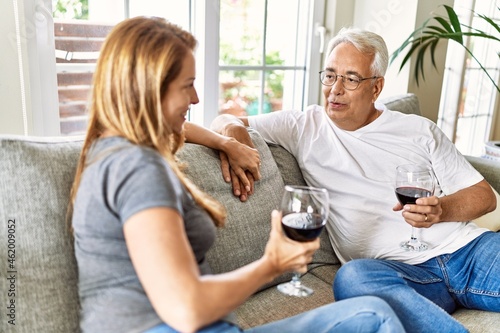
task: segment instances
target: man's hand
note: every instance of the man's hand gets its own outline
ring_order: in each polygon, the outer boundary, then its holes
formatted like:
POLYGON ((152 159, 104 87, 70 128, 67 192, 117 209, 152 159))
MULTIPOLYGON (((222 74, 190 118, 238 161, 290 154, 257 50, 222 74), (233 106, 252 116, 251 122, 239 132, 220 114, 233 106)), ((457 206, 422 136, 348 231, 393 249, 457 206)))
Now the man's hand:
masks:
POLYGON ((231 182, 234 195, 239 196, 241 201, 246 201, 249 195, 254 194, 254 182, 261 178, 260 170, 261 164, 260 156, 255 148, 247 129, 248 121, 247 117, 238 118, 234 116, 225 114, 217 117, 211 125, 211 129, 229 138, 224 145, 224 148, 220 151, 221 169, 224 179, 227 183, 231 182))
POLYGON ((394 206, 393 209, 395 211, 399 211, 403 210, 402 215, 406 222, 414 227, 419 228, 428 228, 434 224, 441 221, 441 216, 443 211, 440 200, 437 196, 428 197, 420 198, 416 200, 416 204, 407 204, 403 206, 399 203, 394 206))
POLYGON ((403 210, 402 214, 406 222, 415 227, 422 228, 427 228, 437 223, 452 221, 471 221, 489 212, 493 211, 496 207, 496 197, 487 181, 483 180, 478 183, 458 191, 452 194, 439 197, 435 196, 422 198, 417 199, 415 205, 408 204, 403 207, 400 203, 393 207, 394 212, 403 210))
POLYGON ((225 145, 224 150, 220 152, 221 166, 223 176, 226 182, 231 182, 234 195, 238 196, 242 202, 247 200, 249 195, 254 194, 254 182, 261 178, 260 168, 261 166, 261 160, 258 152, 255 148, 246 128, 238 126, 236 129, 224 131, 223 135, 231 137, 225 145))
MULTIPOLYGON (((244 172, 245 177, 238 177, 231 167, 229 162, 228 157, 222 150, 219 154, 221 162, 221 166, 223 177, 226 182, 231 182, 232 186, 233 194, 239 197, 242 202, 246 201, 250 195, 254 193, 254 184, 255 180, 252 174, 248 171, 244 172)), ((260 172, 259 175, 260 178, 260 172)))

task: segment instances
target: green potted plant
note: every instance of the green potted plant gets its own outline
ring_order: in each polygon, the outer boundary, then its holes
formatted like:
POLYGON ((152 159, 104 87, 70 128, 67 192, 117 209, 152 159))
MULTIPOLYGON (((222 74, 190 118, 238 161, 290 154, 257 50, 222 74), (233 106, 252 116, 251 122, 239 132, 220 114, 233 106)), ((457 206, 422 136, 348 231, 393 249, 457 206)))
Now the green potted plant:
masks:
MULTIPOLYGON (((400 71, 415 53, 416 55, 414 66, 414 77, 418 86, 420 77, 425 81, 424 68, 424 59, 426 54, 430 53, 432 64, 436 69, 435 58, 435 52, 437 44, 443 40, 451 40, 458 43, 465 49, 469 56, 477 62, 480 67, 485 73, 498 91, 500 93, 500 88, 485 68, 474 55, 472 51, 464 41, 464 37, 481 38, 491 39, 500 42, 500 26, 487 16, 472 11, 475 16, 483 20, 489 25, 499 34, 494 35, 460 22, 456 13, 452 7, 443 4, 446 11, 446 15, 434 14, 412 33, 391 56, 390 62, 391 64, 407 49, 399 69, 400 71)), ((500 53, 498 55, 500 59, 500 53)))

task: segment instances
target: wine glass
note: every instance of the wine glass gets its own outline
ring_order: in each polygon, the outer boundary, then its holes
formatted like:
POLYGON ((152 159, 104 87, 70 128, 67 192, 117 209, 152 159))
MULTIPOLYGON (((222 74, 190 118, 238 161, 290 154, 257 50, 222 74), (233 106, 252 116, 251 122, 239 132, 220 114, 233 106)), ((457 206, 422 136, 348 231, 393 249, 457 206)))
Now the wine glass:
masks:
MULTIPOLYGON (((421 164, 404 164, 406 165, 401 165, 396 168, 395 192, 398 200, 403 206, 406 204, 415 204, 417 199, 423 197, 429 197, 434 194, 435 184, 433 171, 429 166, 421 164)), ((408 251, 423 251, 427 250, 428 246, 427 244, 418 240, 415 234, 415 229, 412 225, 412 230, 410 239, 401 243, 400 247, 408 251)))
MULTIPOLYGON (((304 186, 294 186, 286 185, 284 191, 281 204, 282 218, 282 225, 285 235, 291 239, 302 242, 312 241, 319 236, 327 221, 329 209, 328 194, 327 189, 304 186)), ((287 295, 301 297, 308 296, 313 293, 312 289, 303 285, 300 279, 300 274, 295 271, 292 280, 277 286, 278 290, 287 295)))

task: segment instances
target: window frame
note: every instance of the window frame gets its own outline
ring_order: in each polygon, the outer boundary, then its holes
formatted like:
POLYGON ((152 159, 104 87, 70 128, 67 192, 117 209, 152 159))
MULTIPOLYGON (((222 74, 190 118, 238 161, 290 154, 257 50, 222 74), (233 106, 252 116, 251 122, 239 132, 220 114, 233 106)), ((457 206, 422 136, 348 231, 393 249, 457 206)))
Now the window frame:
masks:
MULTIPOLYGON (((24 39, 22 54, 28 57, 28 65, 21 68, 20 74, 24 79, 24 86, 26 90, 26 103, 25 134, 40 136, 61 136, 57 78, 57 74, 64 66, 56 68, 54 38, 54 21, 52 17, 52 0, 14 0, 14 4, 19 4, 19 25, 24 27, 24 31, 17 35, 18 40, 24 39), (35 38, 25 38, 31 28, 35 38)), ((219 8, 220 2, 216 0, 190 0, 190 29, 196 36, 199 42, 196 53, 197 75, 196 86, 201 103, 192 107, 189 120, 208 127, 211 122, 219 113, 218 99, 219 93, 218 89, 219 67, 219 8)), ((315 34, 314 29, 319 26, 323 27, 323 17, 326 4, 326 0, 310 0, 311 4, 309 33, 308 50, 303 93, 303 107, 309 104, 317 103, 320 95, 320 88, 316 73, 320 70, 322 53, 318 53, 321 41, 321 35, 315 34)), ((123 0, 125 8, 125 14, 129 0, 123 0)))
MULTIPOLYGON (((196 54, 197 72, 197 82, 196 86, 201 103, 191 107, 190 120, 208 127, 214 118, 219 115, 219 71, 234 69, 234 66, 219 66, 219 0, 204 0, 202 1, 194 1, 192 21, 197 23, 191 26, 192 31, 196 36, 199 42, 196 54), (199 33, 201 31, 206 33, 199 33)), ((326 7, 325 0, 311 0, 311 7, 309 21, 310 23, 308 36, 305 75, 303 90, 303 108, 312 103, 317 103, 321 90, 316 73, 320 71, 322 51, 319 47, 324 47, 324 35, 316 34, 315 29, 323 26, 323 14, 326 7), (320 50, 319 54, 314 50, 320 50)), ((241 70, 258 70, 273 69, 272 66, 237 66, 241 70)), ((280 69, 295 69, 295 67, 280 66, 280 69)))
POLYGON ((18 26, 16 30, 16 39, 19 46, 19 70, 21 81, 22 98, 22 104, 27 107, 23 109, 24 129, 25 135, 42 136, 60 136, 60 122, 57 89, 57 80, 53 41, 54 31, 50 0, 33 1, 14 0, 14 5, 19 10, 14 12, 18 26), (26 63, 21 60, 27 58, 26 63))
MULTIPOLYGON (((464 155, 483 156, 484 146, 477 143, 482 142, 486 143, 494 137, 495 131, 495 123, 499 116, 500 97, 494 88, 490 87, 490 83, 475 61, 471 59, 468 64, 466 52, 462 46, 452 42, 448 44, 446 62, 437 125, 464 155), (473 92, 465 91, 469 87, 466 78, 474 72, 478 73, 475 77, 476 87, 482 87, 484 82, 488 87, 482 89, 492 89, 492 93, 489 99, 482 99, 473 92), (467 140, 460 141, 461 129, 465 128, 467 140), (461 101, 466 99, 475 101, 473 105, 461 101), (484 126, 480 127, 482 121, 484 126)), ((490 6, 491 13, 484 12, 476 8, 476 0, 464 1, 455 4, 455 9, 463 22, 470 26, 474 26, 474 11, 478 10, 478 14, 492 15, 496 7, 492 2, 490 6)), ((473 49, 474 54, 483 64, 487 55, 484 49, 473 49)), ((490 68, 490 74, 500 85, 500 77, 498 68, 490 68)), ((472 49, 472 37, 466 37, 467 48, 472 49)), ((494 42, 482 41, 486 45, 491 46, 494 42)), ((498 18, 492 19, 498 23, 498 18)))

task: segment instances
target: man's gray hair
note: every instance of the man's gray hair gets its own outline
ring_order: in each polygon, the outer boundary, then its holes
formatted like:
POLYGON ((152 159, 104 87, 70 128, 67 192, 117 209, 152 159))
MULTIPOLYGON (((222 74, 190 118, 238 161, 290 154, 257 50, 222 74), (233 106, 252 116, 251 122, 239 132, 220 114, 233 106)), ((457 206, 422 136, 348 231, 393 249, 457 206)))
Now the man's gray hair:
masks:
POLYGON ((387 70, 389 57, 387 47, 385 42, 381 36, 375 33, 368 31, 355 28, 342 28, 335 37, 332 38, 329 43, 327 48, 326 59, 327 60, 330 54, 337 45, 344 43, 350 43, 361 52, 365 54, 373 55, 373 61, 371 65, 372 74, 375 76, 384 76, 387 70))

